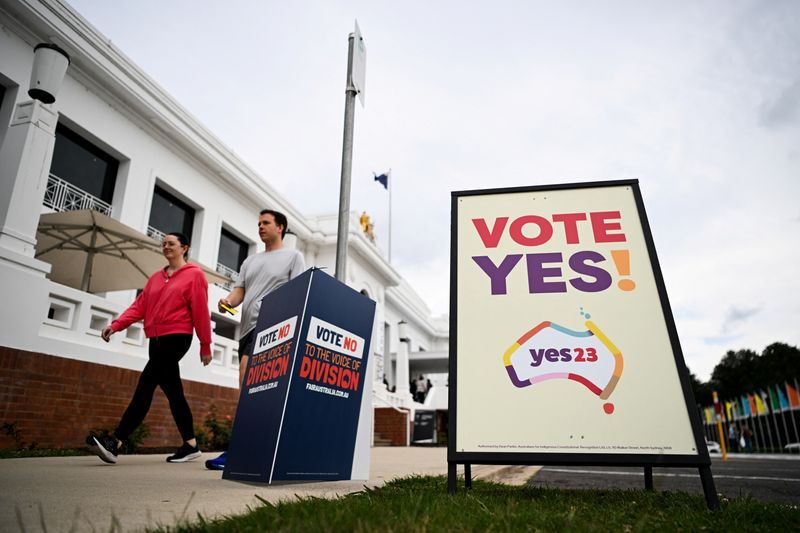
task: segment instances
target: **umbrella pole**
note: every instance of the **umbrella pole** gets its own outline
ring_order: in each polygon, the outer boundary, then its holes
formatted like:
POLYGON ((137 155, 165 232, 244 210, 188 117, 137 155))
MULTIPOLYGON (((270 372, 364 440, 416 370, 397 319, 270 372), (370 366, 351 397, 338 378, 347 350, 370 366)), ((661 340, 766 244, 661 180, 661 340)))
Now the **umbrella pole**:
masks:
POLYGON ((94 227, 91 238, 91 242, 88 251, 81 286, 81 290, 85 292, 89 292, 89 288, 91 277, 91 273, 93 265, 93 260, 95 255, 97 234, 96 226, 94 227))

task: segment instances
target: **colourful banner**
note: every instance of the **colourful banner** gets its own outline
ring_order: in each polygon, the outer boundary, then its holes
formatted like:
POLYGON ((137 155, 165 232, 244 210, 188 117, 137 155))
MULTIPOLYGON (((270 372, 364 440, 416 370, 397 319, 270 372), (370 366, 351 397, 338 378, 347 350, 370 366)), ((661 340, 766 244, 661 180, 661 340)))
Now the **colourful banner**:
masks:
POLYGON ((772 411, 775 412, 782 410, 779 398, 776 392, 776 388, 770 387, 768 389, 772 411))
POLYGON ((756 410, 759 415, 767 413, 765 405, 762 398, 759 393, 755 393, 752 397, 754 399, 756 406, 756 410))
POLYGON ((800 407, 800 397, 796 388, 787 383, 786 386, 789 403, 792 409, 800 407))
POLYGON ((747 417, 751 416, 751 406, 747 396, 746 395, 741 397, 740 402, 741 400, 742 411, 745 417, 747 417))
POLYGON ((791 407, 788 399, 784 391, 777 384, 775 387, 776 388, 780 403, 781 411, 789 410, 791 407))

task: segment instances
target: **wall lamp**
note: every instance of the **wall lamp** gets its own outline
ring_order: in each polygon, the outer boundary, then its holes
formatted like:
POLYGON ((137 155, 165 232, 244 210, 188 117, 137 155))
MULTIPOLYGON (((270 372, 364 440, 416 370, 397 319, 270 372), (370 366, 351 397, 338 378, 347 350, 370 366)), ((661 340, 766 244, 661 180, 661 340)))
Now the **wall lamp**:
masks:
POLYGON ((41 43, 34 48, 34 60, 30 83, 29 96, 46 104, 54 103, 70 61, 69 55, 61 48, 53 44, 41 43))

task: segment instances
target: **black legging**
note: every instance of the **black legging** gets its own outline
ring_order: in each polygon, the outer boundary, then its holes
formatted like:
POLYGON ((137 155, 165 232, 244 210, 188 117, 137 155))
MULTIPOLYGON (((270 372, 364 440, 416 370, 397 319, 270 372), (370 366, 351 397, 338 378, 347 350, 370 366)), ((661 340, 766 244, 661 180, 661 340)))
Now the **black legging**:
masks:
POLYGON ((141 374, 134 394, 115 432, 115 437, 122 441, 126 440, 144 419, 149 410, 156 387, 160 386, 168 399, 171 412, 182 438, 186 441, 194 438, 193 421, 192 413, 184 395, 180 374, 179 362, 188 350, 192 340, 192 334, 174 334, 149 339, 149 360, 141 374))

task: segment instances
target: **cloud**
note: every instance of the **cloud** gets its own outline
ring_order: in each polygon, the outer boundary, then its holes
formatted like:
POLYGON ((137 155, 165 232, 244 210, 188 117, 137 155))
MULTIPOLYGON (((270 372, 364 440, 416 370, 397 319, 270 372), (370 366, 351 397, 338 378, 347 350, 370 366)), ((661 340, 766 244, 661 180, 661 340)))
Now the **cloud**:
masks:
POLYGON ((764 126, 771 129, 783 127, 797 122, 800 118, 800 78, 784 90, 772 101, 764 103, 760 112, 760 123, 764 126))
POLYGON ((755 307, 745 308, 737 307, 730 307, 727 312, 722 327, 723 334, 728 334, 732 332, 740 330, 742 326, 752 318, 761 312, 761 307, 755 307))

